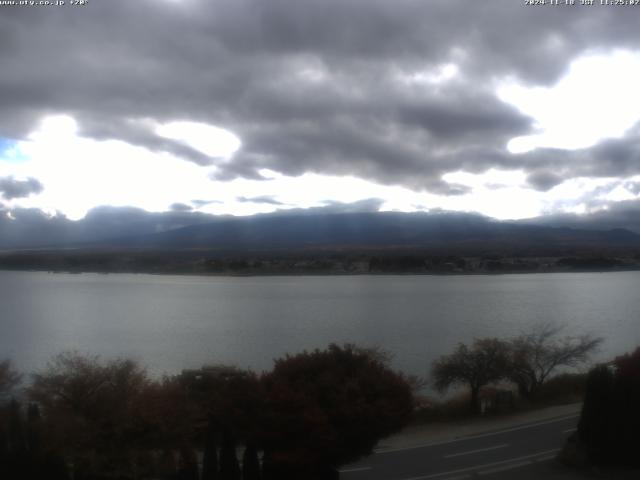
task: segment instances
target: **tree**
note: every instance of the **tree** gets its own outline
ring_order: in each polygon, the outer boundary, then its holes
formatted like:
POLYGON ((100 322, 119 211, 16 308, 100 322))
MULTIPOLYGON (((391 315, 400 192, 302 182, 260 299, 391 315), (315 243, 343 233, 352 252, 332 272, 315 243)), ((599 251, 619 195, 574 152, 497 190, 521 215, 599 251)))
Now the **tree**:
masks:
POLYGON ((404 376, 393 371, 378 357, 367 351, 348 344, 343 346, 332 344, 325 350, 306 352, 277 360, 273 370, 262 378, 267 399, 266 416, 260 440, 264 451, 264 478, 313 478, 320 471, 326 471, 370 453, 378 440, 400 430, 409 419, 414 405, 411 387, 404 376))
POLYGON ((28 449, 25 427, 20 404, 13 398, 9 404, 6 441, 6 447, 5 457, 2 462, 5 471, 3 473, 8 478, 14 478, 27 477, 29 464, 28 449))
POLYGON ((11 362, 9 359, 0 362, 0 401, 1 401, 10 397, 14 389, 20 382, 22 378, 22 375, 15 371, 12 366, 11 362))
POLYGON ((588 375, 584 402, 578 427, 578 436, 585 448, 589 460, 596 464, 607 464, 636 467, 640 466, 640 458, 638 454, 638 433, 640 429, 640 360, 640 347, 635 352, 616 358, 613 362, 593 368, 588 375))
POLYGON ((236 442, 229 428, 224 428, 223 431, 222 442, 220 456, 220 480, 240 480, 241 474, 239 463, 236 454, 236 442))
POLYGON ((432 376, 434 380, 436 389, 443 392, 453 385, 459 384, 466 385, 470 388, 470 410, 474 413, 480 413, 479 391, 482 386, 502 379, 507 376, 507 368, 509 360, 508 347, 506 343, 496 338, 488 338, 486 339, 476 339, 470 348, 461 342, 452 354, 443 356, 434 362, 432 369, 432 376))
POLYGON ((534 399, 539 389, 554 371, 561 367, 575 367, 587 361, 591 354, 595 352, 603 340, 588 334, 577 336, 559 336, 565 327, 549 324, 542 324, 534 326, 530 332, 520 335, 510 342, 511 356, 509 368, 509 377, 517 386, 520 394, 526 398, 534 399))
POLYGON ((202 480, 219 480, 218 469, 218 460, 216 434, 213 428, 210 425, 206 432, 202 464, 202 480))
POLYGON ((66 463, 56 450, 56 446, 47 444, 44 440, 39 410, 36 405, 30 404, 27 409, 25 418, 24 410, 16 400, 12 399, 7 406, 2 408, 0 416, 0 478, 31 478, 35 479, 46 478, 52 480, 67 480, 68 476, 66 463))
POLYGON ((33 382, 28 391, 30 398, 40 406, 43 420, 54 437, 47 440, 58 446, 65 455, 72 457, 75 468, 74 476, 79 477, 83 475, 90 477, 98 471, 102 474, 126 476, 132 467, 134 454, 146 438, 146 426, 139 424, 146 406, 141 401, 141 395, 149 382, 145 371, 131 360, 117 360, 102 362, 98 357, 84 356, 74 352, 66 352, 54 357, 43 372, 33 375, 33 382))
POLYGON ((243 455, 242 480, 260 480, 261 477, 260 472, 260 464, 257 449, 253 442, 251 442, 246 445, 245 450, 243 455))
POLYGON ((204 447, 203 478, 239 479, 240 471, 235 451, 235 440, 248 444, 254 441, 261 424, 261 420, 264 410, 264 396, 261 383, 254 372, 224 365, 211 365, 193 370, 185 370, 174 378, 183 390, 187 401, 193 408, 196 436, 204 447), (219 463, 216 448, 217 439, 221 439, 219 463))
POLYGON ((22 413, 20 404, 14 399, 10 403, 9 410, 8 433, 8 446, 9 452, 20 456, 25 455, 28 449, 26 428, 22 413))
POLYGON ((616 446, 616 450, 618 463, 640 466, 640 459, 638 455, 638 437, 640 430, 640 347, 632 353, 618 357, 614 360, 615 372, 614 406, 613 411, 616 438, 611 443, 616 446))
POLYGON ((177 476, 178 480, 199 480, 198 463, 197 456, 195 451, 187 446, 183 446, 179 451, 178 465, 177 470, 177 476))
POLYGON ((110 377, 109 370, 99 362, 98 357, 83 356, 76 352, 65 352, 55 356, 49 363, 44 372, 33 374, 33 381, 29 391, 30 398, 41 405, 45 411, 56 411, 63 410, 86 416, 91 416, 97 407, 97 400, 102 392, 108 389, 110 377))
POLYGON ((176 480, 177 474, 177 463, 174 452, 171 450, 166 448, 162 450, 159 459, 158 471, 159 477, 163 480, 176 480))
POLYGON ((176 376, 166 376, 159 380, 147 383, 143 388, 136 402, 139 406, 136 410, 137 414, 135 418, 138 431, 144 432, 144 444, 154 449, 179 448, 185 444, 189 444, 193 441, 196 434, 196 427, 201 420, 201 414, 193 404, 187 392, 176 376))
POLYGON ((615 377, 613 371, 608 365, 599 365, 590 370, 587 376, 584 401, 577 430, 579 436, 586 446, 586 452, 589 459, 597 464, 608 458, 608 452, 612 437, 611 433, 614 426, 612 420, 613 394, 615 377))
POLYGON ((230 430, 237 439, 244 440, 252 436, 259 423, 258 417, 263 413, 264 405, 262 386, 257 376, 254 372, 224 365, 204 366, 199 369, 183 371, 176 379, 184 389, 188 398, 201 417, 201 424, 205 427, 221 433, 226 429, 230 430))

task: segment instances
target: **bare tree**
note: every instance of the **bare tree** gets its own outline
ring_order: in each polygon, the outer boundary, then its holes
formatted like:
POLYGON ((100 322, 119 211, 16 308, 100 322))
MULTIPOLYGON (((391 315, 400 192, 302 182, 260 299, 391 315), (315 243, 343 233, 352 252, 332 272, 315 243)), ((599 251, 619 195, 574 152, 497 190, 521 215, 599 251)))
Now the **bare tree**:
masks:
POLYGON ((442 392, 446 391, 449 387, 456 384, 467 385, 471 390, 470 407, 471 411, 477 414, 480 410, 479 393, 481 387, 488 384, 502 379, 507 376, 507 369, 509 362, 509 347, 504 341, 494 338, 486 339, 476 339, 470 348, 461 342, 452 354, 443 356, 434 362, 432 369, 432 375, 437 389, 442 392))
POLYGON ((560 367, 575 367, 588 361, 590 357, 602 343, 603 339, 586 333, 578 336, 560 335, 566 327, 546 323, 536 325, 528 332, 517 337, 510 342, 511 356, 509 368, 509 378, 516 384, 521 395, 530 399, 536 396, 539 389, 552 373, 560 367))

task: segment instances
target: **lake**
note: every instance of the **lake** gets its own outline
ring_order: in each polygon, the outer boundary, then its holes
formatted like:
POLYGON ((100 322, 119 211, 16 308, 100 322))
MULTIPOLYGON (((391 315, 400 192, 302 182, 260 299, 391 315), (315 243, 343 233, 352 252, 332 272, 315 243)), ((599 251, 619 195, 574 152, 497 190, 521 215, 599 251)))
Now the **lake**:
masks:
POLYGON ((270 369, 274 358, 306 349, 323 348, 331 342, 353 342, 363 346, 382 346, 394 355, 393 366, 406 372, 424 376, 437 356, 450 352, 457 342, 469 342, 475 337, 516 335, 534 323, 551 321, 566 324, 568 333, 591 332, 606 338, 598 358, 605 359, 640 346, 640 272, 535 274, 452 276, 344 276, 211 277, 128 274, 64 274, 0 271, 0 358, 10 357, 23 372, 42 368, 53 354, 70 348, 107 357, 126 356, 141 360, 153 373, 172 372, 204 364, 223 363, 261 370, 270 369))

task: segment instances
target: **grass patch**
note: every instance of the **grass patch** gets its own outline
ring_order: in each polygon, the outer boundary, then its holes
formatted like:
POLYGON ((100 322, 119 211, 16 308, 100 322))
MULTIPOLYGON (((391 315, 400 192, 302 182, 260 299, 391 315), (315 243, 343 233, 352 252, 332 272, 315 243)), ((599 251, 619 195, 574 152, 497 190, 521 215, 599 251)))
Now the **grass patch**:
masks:
POLYGON ((551 378, 540 388, 535 398, 531 400, 515 395, 513 409, 504 409, 498 412, 490 410, 480 415, 473 415, 470 410, 470 392, 462 391, 448 397, 444 400, 426 396, 419 399, 418 406, 412 416, 411 423, 417 425, 438 422, 450 422, 481 417, 485 418, 502 416, 515 412, 520 412, 540 409, 553 406, 582 402, 585 390, 586 374, 582 373, 564 373, 551 378))

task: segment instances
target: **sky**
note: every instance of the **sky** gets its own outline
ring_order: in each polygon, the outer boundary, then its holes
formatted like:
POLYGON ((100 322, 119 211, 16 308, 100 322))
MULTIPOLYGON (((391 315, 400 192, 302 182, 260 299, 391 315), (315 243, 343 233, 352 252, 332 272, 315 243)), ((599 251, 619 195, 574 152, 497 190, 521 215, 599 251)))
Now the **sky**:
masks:
POLYGON ((239 215, 352 203, 383 211, 453 211, 476 212, 500 219, 519 219, 568 213, 579 214, 640 206, 640 28, 640 6, 564 5, 527 5, 521 0, 91 0, 80 6, 0 6, 0 210, 36 209, 78 220, 97 206, 134 206, 151 212, 182 211, 239 215))

